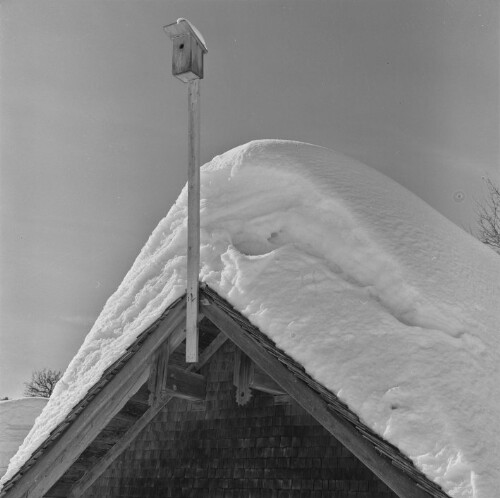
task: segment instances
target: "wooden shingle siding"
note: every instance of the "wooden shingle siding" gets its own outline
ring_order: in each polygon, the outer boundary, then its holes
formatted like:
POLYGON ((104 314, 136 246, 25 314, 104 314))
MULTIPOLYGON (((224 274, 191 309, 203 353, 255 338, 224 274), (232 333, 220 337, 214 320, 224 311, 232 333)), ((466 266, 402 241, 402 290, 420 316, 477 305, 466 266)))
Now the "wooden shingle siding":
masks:
POLYGON ((111 497, 129 498, 176 497, 281 497, 392 498, 396 496, 346 449, 308 414, 295 403, 276 402, 272 395, 255 391, 249 403, 244 406, 237 406, 233 381, 234 357, 235 345, 227 342, 201 371, 207 380, 207 397, 204 403, 176 399, 169 403, 115 462, 84 494, 84 498, 111 497))

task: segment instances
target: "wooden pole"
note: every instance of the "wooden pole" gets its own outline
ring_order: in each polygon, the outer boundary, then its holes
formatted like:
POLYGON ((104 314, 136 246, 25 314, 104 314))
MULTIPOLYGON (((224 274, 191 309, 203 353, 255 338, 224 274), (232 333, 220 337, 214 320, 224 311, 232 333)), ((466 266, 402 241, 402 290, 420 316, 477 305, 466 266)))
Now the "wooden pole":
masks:
POLYGON ((187 19, 181 18, 176 22, 164 27, 173 42, 172 74, 188 85, 188 229, 187 252, 187 275, 186 362, 195 364, 198 360, 199 280, 200 252, 200 93, 199 80, 203 78, 203 58, 207 50, 206 44, 200 32, 187 19))
POLYGON ((187 308, 186 331, 186 362, 193 363, 198 362, 198 323, 199 301, 199 276, 200 254, 200 92, 199 79, 194 79, 188 82, 188 154, 189 158, 188 169, 188 236, 187 259, 187 308))

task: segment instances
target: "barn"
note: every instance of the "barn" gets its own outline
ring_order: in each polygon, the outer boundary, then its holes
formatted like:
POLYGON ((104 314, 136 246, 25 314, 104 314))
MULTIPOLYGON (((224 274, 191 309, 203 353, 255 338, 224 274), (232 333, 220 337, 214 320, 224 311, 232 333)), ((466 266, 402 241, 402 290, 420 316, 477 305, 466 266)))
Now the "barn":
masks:
POLYGON ((491 436, 499 406, 490 394, 499 381, 497 324, 500 317, 494 291, 500 278, 499 257, 398 185, 365 166, 326 149, 296 142, 256 141, 219 156, 202 169, 199 361, 186 364, 185 191, 152 235, 116 293, 110 299, 3 478, 2 498, 223 496, 228 497, 311 497, 370 498, 487 497, 497 481, 494 459, 499 443, 491 436))
POLYGON ((143 333, 122 357, 117 361, 17 474, 4 488, 3 495, 9 498, 20 496, 61 497, 171 497, 211 496, 218 497, 276 496, 319 497, 325 496, 370 498, 447 496, 438 486, 430 481, 396 448, 375 434, 331 392, 307 375, 303 367, 277 348, 269 339, 215 292, 205 285, 202 290, 200 341, 200 362, 185 365, 185 297, 173 303, 156 323, 143 333))

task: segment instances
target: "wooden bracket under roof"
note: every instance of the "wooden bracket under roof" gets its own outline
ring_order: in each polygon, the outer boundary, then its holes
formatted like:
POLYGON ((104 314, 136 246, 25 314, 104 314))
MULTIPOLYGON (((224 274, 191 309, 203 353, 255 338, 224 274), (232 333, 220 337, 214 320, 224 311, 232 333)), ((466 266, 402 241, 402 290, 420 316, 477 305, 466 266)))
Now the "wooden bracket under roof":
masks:
POLYGON ((233 383, 236 388, 236 401, 238 405, 243 406, 249 402, 252 396, 252 390, 255 390, 268 393, 269 394, 282 396, 286 394, 284 390, 269 376, 255 365, 249 357, 238 348, 235 352, 234 361, 233 383))

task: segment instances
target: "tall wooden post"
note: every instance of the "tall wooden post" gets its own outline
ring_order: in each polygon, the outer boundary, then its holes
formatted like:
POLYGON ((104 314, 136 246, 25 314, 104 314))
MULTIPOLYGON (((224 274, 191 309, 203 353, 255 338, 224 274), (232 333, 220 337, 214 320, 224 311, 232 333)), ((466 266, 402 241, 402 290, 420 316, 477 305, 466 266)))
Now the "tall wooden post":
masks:
POLYGON ((187 293, 186 344, 186 362, 198 362, 198 321, 199 299, 199 274, 200 252, 200 104, 200 96, 199 79, 195 79, 188 82, 188 106, 189 110, 188 123, 189 136, 188 143, 189 158, 188 171, 188 235, 187 258, 187 293))
POLYGON ((188 20, 182 18, 164 28, 171 38, 173 42, 172 73, 183 82, 188 83, 188 228, 187 255, 187 276, 186 361, 190 363, 198 362, 199 273, 200 259, 200 81, 203 77, 203 57, 207 50, 205 42, 201 34, 188 20))

